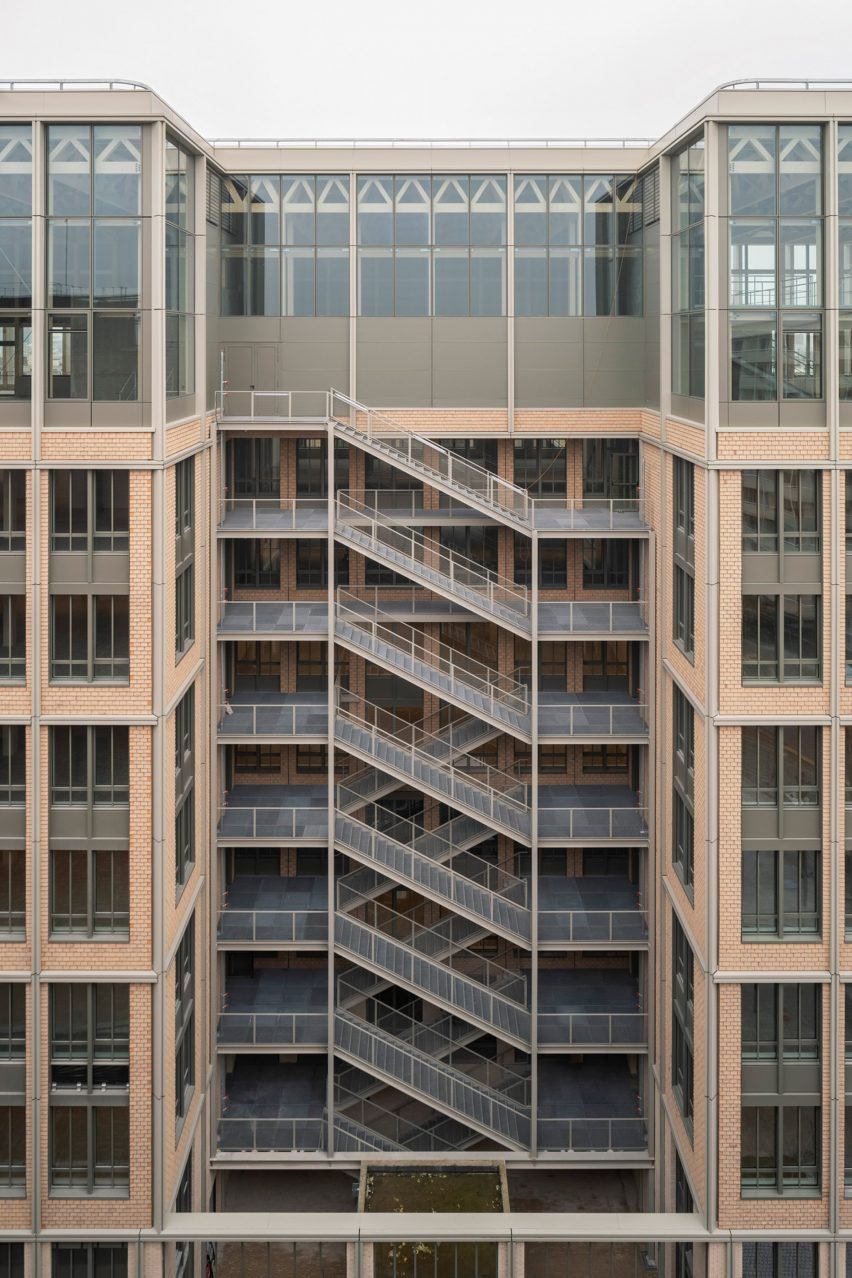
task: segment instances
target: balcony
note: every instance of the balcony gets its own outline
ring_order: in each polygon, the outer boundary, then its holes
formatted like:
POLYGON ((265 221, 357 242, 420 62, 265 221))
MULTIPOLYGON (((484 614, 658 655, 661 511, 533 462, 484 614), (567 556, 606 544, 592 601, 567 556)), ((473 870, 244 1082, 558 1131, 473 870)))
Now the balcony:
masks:
POLYGON ((555 845, 574 843, 588 844, 598 842, 611 841, 625 845, 645 844, 648 839, 647 810, 640 802, 640 796, 625 785, 540 785, 539 790, 539 807, 538 830, 540 841, 555 845))
POLYGON ((328 934, 328 884, 326 875, 297 875, 289 877, 265 875, 245 875, 236 878, 228 885, 218 921, 218 941, 221 947, 241 948, 247 945, 274 948, 296 945, 325 948, 328 934))
POLYGON ((247 637, 276 639, 283 636, 308 637, 325 637, 328 632, 328 609, 325 601, 305 602, 281 601, 220 601, 217 631, 218 637, 224 639, 239 639, 247 637))
POLYGON ((231 535, 235 534, 324 535, 328 532, 327 501, 315 498, 256 498, 237 496, 220 499, 218 529, 220 534, 231 535))
POLYGON ((625 1056, 596 1056, 588 1061, 556 1056, 541 1057, 539 1064, 539 1091, 540 1101, 538 1123, 539 1148, 543 1151, 568 1151, 580 1154, 629 1155, 647 1157, 648 1143, 647 1123, 643 1114, 637 1076, 631 1073, 625 1056))
POLYGON ((253 976, 227 977, 217 1031, 218 1050, 255 1050, 324 1049, 328 1040, 328 978, 325 969, 258 968, 253 976))
POLYGON ((642 1010, 639 983, 626 969, 600 969, 574 968, 563 970, 545 969, 539 972, 538 995, 538 1035, 540 1047, 550 1051, 581 1050, 645 1050, 647 1046, 647 1014, 642 1010))
POLYGON ((604 945, 631 948, 647 945, 647 913, 642 907, 638 887, 626 878, 611 876, 584 876, 544 875, 539 878, 538 938, 541 948, 562 948, 567 944, 578 944, 588 947, 604 945))
POLYGON ((643 639, 648 636, 647 607, 644 600, 613 602, 576 599, 540 602, 538 606, 539 626, 539 638, 544 639, 564 639, 568 634, 584 638, 598 637, 605 638, 610 637, 643 639))
POLYGON ((300 842, 315 845, 326 843, 328 838, 328 791, 325 785, 236 784, 226 795, 220 807, 217 836, 220 841, 231 844, 258 841, 267 845, 300 842))
POLYGON ((583 737, 596 740, 614 738, 642 743, 648 740, 647 708, 625 692, 613 691, 576 693, 547 691, 539 694, 538 724, 540 739, 560 741, 583 737))
POLYGON ((218 733, 220 741, 241 740, 251 737, 272 740, 325 740, 328 732, 327 699, 316 693, 284 693, 272 691, 236 690, 226 704, 219 707, 218 733))
POLYGON ((218 1123, 217 1153, 235 1156, 255 1155, 273 1152, 315 1153, 324 1150, 326 1143, 325 1105, 326 1099, 326 1058, 294 1059, 286 1064, 260 1056, 236 1056, 233 1070, 226 1077, 221 1116, 218 1123))

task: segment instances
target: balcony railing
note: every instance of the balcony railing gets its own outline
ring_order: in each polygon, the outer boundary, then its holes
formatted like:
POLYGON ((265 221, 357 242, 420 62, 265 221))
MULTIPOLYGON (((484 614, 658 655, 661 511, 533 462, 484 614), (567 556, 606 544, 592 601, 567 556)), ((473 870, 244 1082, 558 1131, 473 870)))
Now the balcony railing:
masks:
POLYGON ((648 1147, 647 1121, 640 1117, 608 1118, 560 1117, 539 1118, 537 1126, 538 1130, 539 1148, 545 1150, 569 1150, 576 1153, 592 1153, 626 1152, 645 1153, 648 1147))
POLYGON ((616 1013, 596 1012, 565 1012, 543 1013, 538 1014, 538 1040, 541 1045, 568 1047, 596 1046, 633 1047, 647 1044, 647 1014, 643 1012, 620 1012, 616 1013))
POLYGON ((230 1153, 287 1151, 294 1152, 316 1152, 326 1149, 326 1118, 291 1117, 269 1118, 252 1118, 222 1117, 218 1125, 218 1151, 230 1153))
POLYGON ((219 706, 220 716, 217 729, 220 735, 230 736, 234 735, 258 737, 317 736, 326 737, 328 730, 328 705, 327 701, 305 704, 267 704, 225 703, 219 706))
POLYGON ((538 916, 538 938, 540 942, 577 943, 608 943, 638 941, 647 941, 647 912, 639 907, 634 910, 541 910, 538 916))
POLYGON ((647 706, 638 702, 622 702, 617 704, 605 705, 594 701, 557 703, 539 699, 539 733, 540 737, 597 736, 632 736, 648 734, 647 706), (541 724, 542 714, 558 713, 559 725, 553 728, 541 724))
POLYGON ((257 632, 266 633, 327 633, 327 613, 324 603, 314 604, 291 601, 243 601, 221 600, 219 604, 219 634, 245 635, 257 632))
POLYGON ((325 422, 329 415, 329 395, 327 391, 259 391, 252 388, 246 390, 230 388, 226 383, 223 389, 216 393, 216 408, 223 419, 251 419, 316 420, 325 422))
POLYGON ((219 505, 219 529, 225 531, 247 531, 270 532, 295 531, 324 531, 327 527, 327 502, 313 498, 256 498, 241 496, 229 496, 221 499, 219 505))
POLYGON ((253 806, 228 802, 219 807, 218 837, 222 837, 277 840, 282 839, 310 839, 320 841, 326 840, 328 835, 328 813, 325 807, 253 806))
POLYGON ((610 839, 628 843, 633 839, 644 839, 648 837, 647 808, 639 806, 629 807, 602 807, 587 805, 588 806, 563 807, 539 806, 539 837, 543 839, 563 838, 567 840, 592 839, 610 839))
POLYGON ((274 944, 325 942, 328 936, 328 917, 325 911, 297 911, 258 909, 231 909, 224 905, 220 913, 218 928, 218 941, 223 942, 244 942, 274 944))
POLYGON ((220 1013, 218 1021, 217 1040, 219 1044, 235 1047, 265 1047, 326 1046, 328 1041, 328 1019, 326 1013, 291 1012, 243 1012, 226 1010, 220 1013))

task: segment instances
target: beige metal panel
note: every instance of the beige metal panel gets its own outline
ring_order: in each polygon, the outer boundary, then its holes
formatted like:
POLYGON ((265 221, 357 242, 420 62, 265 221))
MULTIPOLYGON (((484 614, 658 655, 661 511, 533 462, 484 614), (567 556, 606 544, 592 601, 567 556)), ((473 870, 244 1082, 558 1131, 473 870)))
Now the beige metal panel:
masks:
POLYGON ((278 383, 280 389, 299 391, 325 390, 331 387, 344 388, 348 385, 349 369, 348 319, 344 317, 285 319, 281 319, 281 341, 278 352, 278 383))
POLYGON ((515 322, 516 403, 519 408, 553 407, 558 408, 582 407, 583 403, 583 327, 585 322, 580 318, 544 318, 518 317, 515 322))
POLYGON ((436 407, 505 407, 507 402, 507 342, 508 324, 505 318, 472 318, 436 318, 432 320, 432 404, 436 407))
POLYGON ((431 407, 432 389, 431 319, 426 318, 359 318, 357 322, 357 396, 360 401, 376 407, 431 407))
POLYGON ((644 321, 639 318, 602 317, 585 319, 584 324, 583 359, 584 363, 584 404, 588 407, 613 407, 641 405, 644 401, 645 360, 644 321))

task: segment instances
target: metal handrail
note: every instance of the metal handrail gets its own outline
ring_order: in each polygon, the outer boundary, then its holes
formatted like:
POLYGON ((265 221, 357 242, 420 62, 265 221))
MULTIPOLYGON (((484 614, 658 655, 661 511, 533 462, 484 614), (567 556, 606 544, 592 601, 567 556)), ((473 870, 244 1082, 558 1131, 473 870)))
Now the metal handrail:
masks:
POLYGON ((631 838, 631 832, 625 828, 617 828, 619 820, 625 825, 639 817, 642 824, 641 837, 646 837, 648 830, 648 808, 643 806, 619 807, 577 806, 573 807, 539 807, 540 837, 545 838, 552 837, 541 829, 541 818, 551 819, 556 815, 560 822, 559 836, 570 839, 586 837, 601 838, 631 838), (592 826, 601 824, 594 821, 597 816, 605 822, 603 832, 592 826))
POLYGON ((646 1119, 640 1117, 626 1116, 622 1118, 548 1117, 538 1119, 537 1125, 539 1148, 569 1150, 573 1152, 645 1152, 648 1147, 648 1131, 646 1119))
POLYGON ((537 1018, 539 1044, 567 1046, 589 1046, 596 1045, 619 1046, 639 1046, 647 1043, 648 1021, 646 1012, 639 1011, 631 1013, 558 1012, 554 1013, 539 1012, 537 1018))
POLYGON ((227 531, 227 516, 236 512, 251 512, 251 522, 249 526, 240 525, 239 531, 258 530, 258 514, 266 514, 277 518, 269 520, 260 526, 259 531, 297 530, 296 518, 300 511, 312 511, 325 516, 327 512, 327 502, 311 498, 287 498, 281 497, 259 498, 235 495, 220 497, 218 527, 227 531))
MULTIPOLYGON (((466 1043, 457 1041, 437 1027, 450 1017, 442 1018, 440 1022, 428 1023, 391 1008, 372 997, 364 998, 363 994, 342 976, 338 980, 338 1010, 346 1010, 369 1028, 375 1028, 406 1045, 470 1076, 473 1081, 525 1106, 530 1102, 530 1080, 529 1071, 516 1070, 482 1054, 466 1043), (373 1019, 367 1020, 348 1009, 346 999, 366 1002, 371 1008, 373 1019), (454 1060, 456 1056, 464 1058, 462 1062, 454 1060)), ((375 1081, 370 1077, 366 1085, 373 1086, 375 1081)))
POLYGON ((302 735, 327 736, 328 702, 324 702, 293 704, 227 702, 219 704, 219 717, 217 728, 219 735, 286 736, 302 735), (305 720, 317 715, 326 721, 324 726, 318 729, 307 726, 305 720), (264 723, 264 717, 275 722, 264 723))
POLYGON ((357 533, 365 536, 376 546, 390 551, 396 563, 401 556, 410 561, 408 570, 424 576, 428 573, 429 588, 434 589, 436 575, 443 577, 447 584, 442 588, 466 601, 473 595, 484 609, 492 613, 499 607, 516 614, 518 620, 527 620, 530 608, 528 589, 455 552, 450 553, 437 542, 428 539, 416 529, 397 525, 379 517, 377 513, 344 489, 337 493, 337 528, 357 544, 357 533))
POLYGON ((637 714, 641 719, 640 732, 648 732, 647 705, 639 702, 625 702, 606 705, 598 702, 578 703, 548 702, 539 697, 539 718, 544 709, 558 709, 561 716, 565 719, 554 732, 546 730, 539 723, 539 736, 544 738, 568 736, 586 736, 599 734, 604 736, 633 735, 637 730, 635 722, 630 722, 637 714), (619 717, 628 721, 618 726, 619 717))
POLYGON ((483 859, 468 849, 456 846, 440 832, 444 827, 428 830, 411 820, 399 819, 388 825, 388 810, 367 802, 345 785, 336 785, 336 806, 345 810, 345 814, 338 813, 341 819, 353 821, 369 835, 371 844, 380 839, 393 843, 434 865, 450 864, 458 858, 464 858, 466 867, 464 878, 522 907, 527 905, 527 881, 483 859), (355 809, 363 810, 366 820, 351 815, 355 809))
POLYGON ((327 809, 315 807, 299 807, 264 805, 246 805, 228 801, 219 805, 219 832, 223 834, 222 823, 224 814, 229 813, 252 814, 244 818, 251 828, 246 831, 227 831, 232 837, 241 838, 275 837, 296 839, 309 837, 306 833, 299 833, 298 827, 300 822, 306 824, 311 820, 315 821, 319 817, 327 818, 327 809), (274 818, 274 828, 268 821, 264 829, 263 816, 274 818), (290 814, 288 823, 283 814, 290 814), (279 828, 282 822, 286 828, 279 828))
POLYGON ((506 710, 517 716, 527 716, 529 712, 529 691, 524 683, 485 665, 439 640, 427 639, 423 632, 404 622, 398 622, 375 607, 371 609, 356 596, 341 588, 337 592, 336 617, 366 634, 376 647, 380 642, 394 648, 413 661, 419 661, 435 674, 443 674, 453 683, 464 683, 485 700, 487 712, 498 718, 498 708, 506 710))
POLYGON ((473 139, 451 138, 412 139, 396 138, 247 138, 237 139, 219 138, 210 140, 210 145, 224 149, 269 149, 284 150, 292 148, 323 149, 340 148, 363 149, 442 149, 497 149, 501 148, 592 149, 599 147, 609 149, 633 149, 650 147, 656 139, 649 138, 604 138, 551 139, 543 138, 487 138, 473 139))
POLYGON ((638 906, 633 910, 588 910, 581 908, 573 910, 556 910, 540 909, 538 917, 538 936, 540 942, 557 941, 561 944, 567 943, 616 942, 627 940, 647 939, 647 911, 638 906))
POLYGON ((456 916, 449 916, 432 927, 428 927, 364 894, 338 879, 336 886, 337 910, 350 918, 352 909, 360 911, 356 921, 385 937, 404 945, 420 957, 449 967, 490 990, 495 990, 522 1007, 527 1006, 527 984, 525 976, 502 966, 466 948, 487 934, 487 928, 456 916), (464 961, 464 968, 455 968, 455 961, 460 958, 464 961))
POLYGON ((219 625, 221 629, 223 618, 237 610, 243 610, 251 619, 251 627, 230 632, 236 634, 245 634, 260 630, 279 629, 283 632, 298 632, 296 621, 298 608, 309 606, 307 601, 273 600, 246 600, 220 599, 219 604, 219 625), (258 626, 257 608, 279 611, 279 624, 273 627, 258 626), (280 618, 289 616, 289 625, 280 623, 280 618))
MULTIPOLYGON (((566 632, 582 632, 582 627, 575 627, 574 615, 575 609, 582 610, 586 615, 592 610, 599 611, 605 623, 594 628, 598 630, 617 634, 623 627, 617 626, 618 610, 638 608, 641 620, 647 630, 647 614, 646 601, 642 599, 617 601, 613 602, 594 600, 586 601, 574 599, 575 600, 559 600, 560 607, 568 606, 568 617, 567 624, 559 627, 566 632)), ((540 625, 540 629, 546 630, 546 626, 540 625)))
POLYGON ((528 491, 476 463, 464 458, 413 428, 365 405, 343 393, 333 389, 329 393, 329 418, 345 428, 365 436, 371 442, 378 442, 384 447, 394 447, 415 468, 459 489, 502 513, 511 515, 521 523, 526 522, 532 513, 534 502, 528 491), (348 410, 344 415, 335 411, 338 402, 348 410))
POLYGON ((421 1151, 445 1150, 450 1151, 459 1149, 457 1143, 450 1139, 445 1140, 438 1134, 441 1129, 451 1129, 452 1136, 464 1129, 464 1125, 452 1119, 447 1119, 430 1130, 380 1106, 374 1101, 361 1097, 342 1086, 336 1077, 334 1095, 335 1105, 345 1112, 335 1114, 335 1129, 340 1121, 361 1128, 374 1140, 385 1144, 375 1146, 378 1150, 389 1145, 421 1151), (371 1127, 368 1117, 374 1121, 389 1122, 394 1136, 385 1136, 378 1128, 371 1127), (355 1105, 359 1117, 354 1118, 345 1110, 355 1105))
POLYGON ((297 942, 326 941, 328 936, 328 911, 310 910, 282 910, 230 908, 225 902, 220 909, 217 934, 220 941, 258 942, 267 944, 297 942))
POLYGON ((247 1150, 258 1152, 284 1150, 302 1152, 317 1152, 326 1148, 326 1120, 322 1118, 298 1117, 258 1118, 248 1116, 244 1118, 232 1117, 220 1117, 218 1124, 218 1151, 223 1152, 242 1152, 247 1150), (245 1143, 244 1135, 250 1135, 250 1143, 245 1143), (230 1141, 223 1139, 232 1133, 233 1137, 230 1141))
POLYGON ((226 420, 230 418, 239 419, 272 418, 288 420, 310 420, 324 423, 327 419, 328 395, 326 391, 313 390, 295 391, 261 391, 251 387, 247 389, 231 389, 226 382, 221 390, 216 390, 214 406, 218 416, 226 420), (247 412, 227 412, 229 399, 238 400, 241 396, 246 402, 247 412), (258 411, 258 404, 269 406, 269 401, 280 401, 287 407, 285 412, 276 411, 266 412, 258 411), (302 402, 307 396, 311 405, 317 407, 319 411, 313 412, 294 412, 294 406, 302 402))
MULTIPOLYGON (((351 692, 344 691, 338 683, 335 689, 335 713, 342 720, 369 735, 373 743, 379 740, 392 744, 420 762, 452 774, 459 773, 459 782, 472 785, 493 799, 494 794, 526 816, 529 809, 529 787, 515 776, 462 752, 449 763, 445 757, 452 748, 453 732, 460 725, 451 723, 443 734, 432 733, 351 692), (361 714, 354 713, 352 707, 357 707, 361 714), (436 752, 430 755, 429 746, 436 752)), ((375 755, 375 744, 370 749, 371 758, 375 755)))
POLYGON ((325 1046, 327 1042, 328 1018, 327 1013, 295 1012, 267 1012, 261 1013, 224 1010, 219 1014, 217 1028, 217 1043, 238 1046, 325 1046))

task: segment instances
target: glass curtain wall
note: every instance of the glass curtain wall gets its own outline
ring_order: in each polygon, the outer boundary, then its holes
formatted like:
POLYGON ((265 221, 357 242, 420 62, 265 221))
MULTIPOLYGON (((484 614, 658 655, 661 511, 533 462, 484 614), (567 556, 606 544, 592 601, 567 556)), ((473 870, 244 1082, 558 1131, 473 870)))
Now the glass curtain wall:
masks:
POLYGON ((703 398, 705 369, 705 226, 704 137, 695 139, 671 159, 672 217, 672 392, 684 396, 703 398))
POLYGON ((62 124, 47 127, 47 216, 48 397, 55 400, 133 401, 139 399, 139 362, 141 287, 141 233, 142 131, 139 125, 110 125, 62 124))
POLYGON ((642 315, 642 181, 637 176, 599 175, 527 175, 514 178, 515 312, 518 316, 577 316, 642 315))
POLYGON ((823 325, 823 208, 822 127, 814 124, 748 124, 728 127, 729 277, 731 399, 742 401, 821 399, 823 395, 822 343, 823 325))
POLYGON ((165 284, 166 330, 166 398, 188 395, 194 391, 194 176, 194 158, 168 138, 165 153, 165 233, 166 237, 165 284))
POLYGON ((29 400, 31 396, 32 350, 32 127, 28 124, 0 124, 0 400, 29 400))

